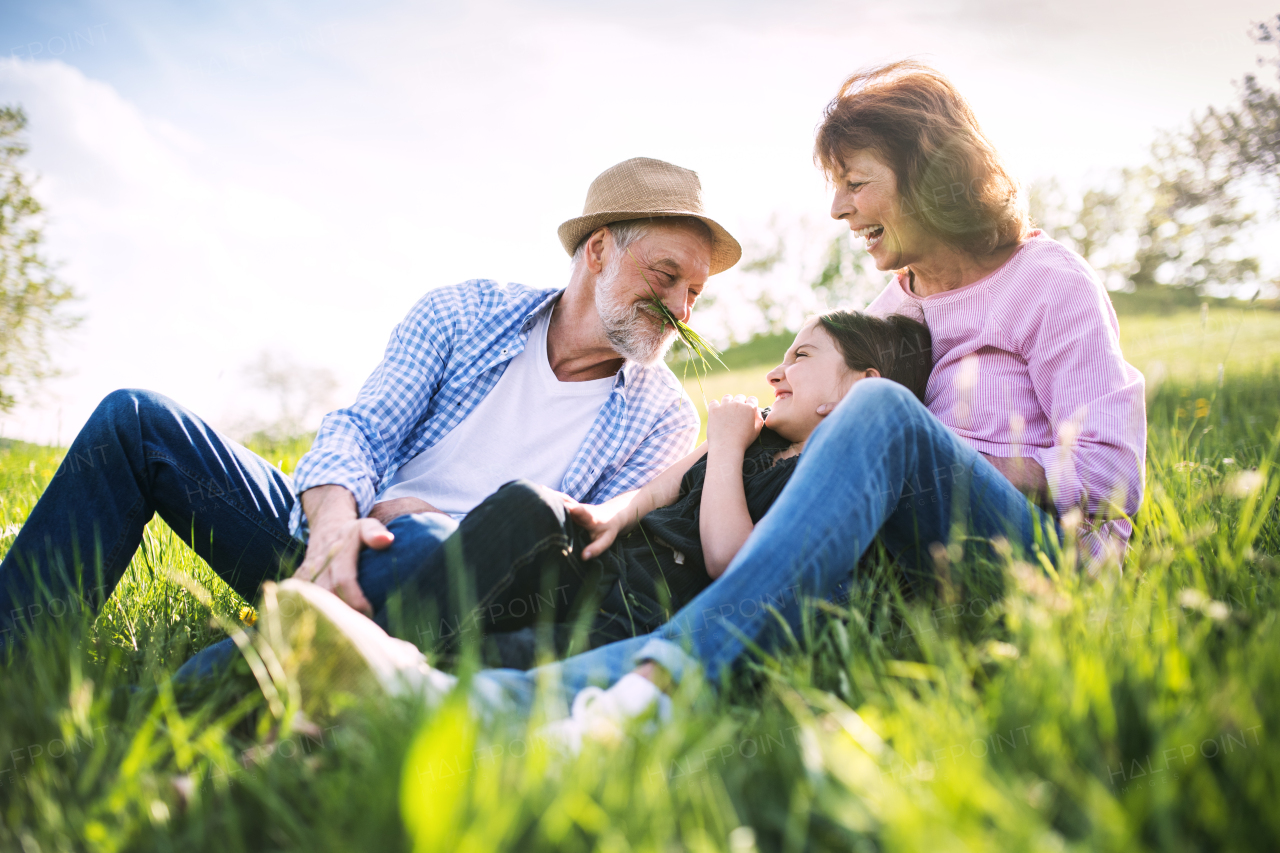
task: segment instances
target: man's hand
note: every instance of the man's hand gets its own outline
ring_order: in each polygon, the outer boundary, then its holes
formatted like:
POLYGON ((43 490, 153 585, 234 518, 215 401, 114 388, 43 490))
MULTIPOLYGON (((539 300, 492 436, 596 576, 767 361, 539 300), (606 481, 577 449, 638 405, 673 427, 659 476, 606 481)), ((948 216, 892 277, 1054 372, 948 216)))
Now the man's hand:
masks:
POLYGON ((376 520, 386 525, 396 518, 406 515, 424 512, 432 512, 443 513, 443 511, 418 498, 412 497, 403 497, 377 503, 372 508, 368 517, 376 520))
POLYGON ((304 559, 293 577, 312 582, 332 592, 353 608, 372 618, 373 612, 358 583, 358 557, 363 546, 381 550, 390 546, 395 539, 382 522, 372 518, 358 518, 355 498, 347 488, 334 485, 314 487, 302 493, 301 498, 310 529, 310 534, 304 559))
POLYGON ((711 401, 708 405, 707 440, 709 448, 730 450, 734 452, 744 452, 759 434, 764 424, 759 411, 757 398, 740 395, 725 395, 720 402, 711 401))

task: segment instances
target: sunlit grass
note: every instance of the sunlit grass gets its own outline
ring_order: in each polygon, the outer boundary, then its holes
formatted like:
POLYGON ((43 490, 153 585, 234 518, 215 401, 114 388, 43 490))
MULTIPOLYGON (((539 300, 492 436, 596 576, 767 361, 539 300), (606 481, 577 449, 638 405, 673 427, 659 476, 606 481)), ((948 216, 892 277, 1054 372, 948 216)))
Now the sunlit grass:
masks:
MULTIPOLYGON (((172 696, 166 679, 191 650, 220 637, 209 616, 238 621, 244 604, 165 528, 155 522, 118 592, 95 623, 68 616, 0 675, 0 849, 611 850, 1119 850, 1274 849, 1280 841, 1280 654, 1276 577, 1280 543, 1275 445, 1280 418, 1280 373, 1272 356, 1279 331, 1269 316, 1246 317, 1228 354, 1226 331, 1192 327, 1171 340, 1146 333, 1169 328, 1170 319, 1124 318, 1125 355, 1143 370, 1161 360, 1167 375, 1149 401, 1148 489, 1124 575, 1088 582, 1068 572, 1055 584, 1023 565, 1002 565, 1003 595, 985 588, 969 558, 952 565, 953 584, 926 599, 903 598, 891 568, 877 556, 864 562, 847 603, 814 614, 804 648, 755 667, 726 697, 677 697, 677 720, 651 737, 590 749, 577 761, 559 761, 522 725, 481 724, 456 703, 434 712, 395 704, 370 708, 326 729, 301 729, 270 714, 250 678, 231 679, 202 696, 172 696), (172 578, 191 576, 212 593, 203 605, 172 578)), ((12 444, 0 450, 0 516, 7 531, 22 521, 56 467, 56 450, 12 444)), ((707 396, 765 390, 764 368, 705 376, 707 396)), ((304 447, 260 449, 290 470, 304 447)))

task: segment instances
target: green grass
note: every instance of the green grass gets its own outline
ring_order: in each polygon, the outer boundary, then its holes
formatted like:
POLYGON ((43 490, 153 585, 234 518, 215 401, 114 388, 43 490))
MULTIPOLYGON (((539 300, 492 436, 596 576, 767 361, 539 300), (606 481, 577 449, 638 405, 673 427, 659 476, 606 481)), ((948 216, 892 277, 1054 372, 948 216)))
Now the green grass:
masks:
MULTIPOLYGON (((203 696, 172 696, 166 679, 190 651, 222 635, 209 618, 237 620, 243 605, 158 521, 116 595, 95 622, 69 615, 0 673, 0 850, 810 850, 1266 850, 1280 846, 1280 621, 1276 580, 1280 535, 1275 459, 1280 416, 1279 316, 1254 312, 1234 331, 1213 324, 1224 308, 1199 329, 1197 310, 1123 318, 1127 358, 1144 370, 1161 360, 1167 375, 1149 401, 1148 489, 1123 577, 1091 581, 1067 573, 1051 582, 1022 564, 1001 565, 1004 593, 984 588, 969 555, 950 554, 951 582, 925 599, 904 599, 891 567, 877 555, 866 560, 849 603, 815 613, 798 648, 756 667, 722 698, 677 696, 677 722, 654 736, 592 749, 575 761, 557 761, 517 724, 480 725, 455 702, 431 713, 401 704, 366 708, 326 730, 304 730, 269 713, 260 693, 231 678, 203 696), (210 592, 203 604, 189 593, 183 575, 210 592)), ((0 449, 0 516, 6 529, 21 522, 55 469, 60 452, 11 442, 0 449)), ((270 447, 265 455, 291 469, 302 448, 270 447)), ((756 371, 703 378, 730 383, 756 371)))
MULTIPOLYGON (((1187 305, 1187 294, 1178 298, 1182 301, 1155 301, 1144 294, 1112 294, 1121 320, 1121 342, 1126 359, 1146 375, 1150 387, 1173 378, 1183 382, 1216 381, 1220 364, 1225 375, 1254 375, 1280 369, 1280 311, 1267 304, 1260 306, 1238 301, 1215 300, 1203 314, 1199 304, 1187 305)), ((705 401, 736 393, 755 394, 765 407, 774 397, 764 375, 781 361, 795 334, 789 333, 759 336, 720 355, 725 367, 716 364, 706 375, 684 382, 705 423, 705 401)))

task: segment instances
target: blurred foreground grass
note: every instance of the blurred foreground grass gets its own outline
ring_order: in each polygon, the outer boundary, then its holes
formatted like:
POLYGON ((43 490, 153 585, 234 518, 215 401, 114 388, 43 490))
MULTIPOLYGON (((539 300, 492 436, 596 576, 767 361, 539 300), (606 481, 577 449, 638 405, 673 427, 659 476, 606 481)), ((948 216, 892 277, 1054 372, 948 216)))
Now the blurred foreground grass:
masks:
MULTIPOLYGON (((1170 317, 1122 319, 1127 358, 1149 374, 1164 365, 1149 404, 1148 489, 1123 577, 1088 582, 1068 572, 1052 581, 1023 563, 1000 566, 1002 594, 967 581, 979 567, 953 553, 952 584, 928 599, 903 599, 891 566, 877 556, 865 561, 848 603, 816 612, 799 649, 760 665, 723 698, 679 696, 677 720, 651 737, 590 750, 576 761, 558 761, 520 724, 481 726, 456 702, 433 712, 398 704, 370 707, 327 729, 301 728, 270 716, 259 694, 228 682, 196 700, 171 693, 166 679, 192 650, 222 635, 207 623, 212 612, 237 621, 244 607, 164 526, 154 523, 122 586, 96 622, 70 612, 0 674, 0 850, 810 850, 1260 850, 1280 847, 1280 631, 1276 578, 1280 539, 1275 460, 1280 410, 1279 315, 1245 316, 1235 329, 1192 311, 1170 317), (209 590, 202 604, 186 588, 209 590)), ((10 443, 0 450, 1 550, 56 468, 58 451, 10 443)), ((703 379, 708 395, 750 390, 732 373, 703 379)), ((303 447, 262 448, 290 470, 303 447)))

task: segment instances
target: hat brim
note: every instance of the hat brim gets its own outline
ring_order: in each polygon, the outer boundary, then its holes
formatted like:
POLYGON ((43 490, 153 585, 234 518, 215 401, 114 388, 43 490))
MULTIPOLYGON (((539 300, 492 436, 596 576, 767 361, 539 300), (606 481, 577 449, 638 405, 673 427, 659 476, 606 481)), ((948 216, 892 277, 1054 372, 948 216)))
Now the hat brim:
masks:
POLYGON ((617 222, 641 219, 687 217, 699 220, 710 229, 712 237, 712 242, 709 274, 714 275, 729 269, 741 259, 742 251, 739 242, 717 222, 705 216, 685 210, 651 210, 642 212, 634 211, 619 211, 599 212, 571 219, 561 224, 558 229, 558 236, 567 253, 572 256, 581 240, 599 228, 617 222))

